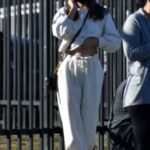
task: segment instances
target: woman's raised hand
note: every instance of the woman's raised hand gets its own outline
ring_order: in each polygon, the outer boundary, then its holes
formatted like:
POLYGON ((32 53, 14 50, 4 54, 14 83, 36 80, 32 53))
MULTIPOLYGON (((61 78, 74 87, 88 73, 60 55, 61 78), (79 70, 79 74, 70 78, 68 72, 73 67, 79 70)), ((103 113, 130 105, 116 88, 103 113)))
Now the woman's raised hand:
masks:
POLYGON ((77 10, 78 6, 76 0, 68 0, 68 2, 67 2, 70 9, 70 10, 74 9, 72 10, 77 10))

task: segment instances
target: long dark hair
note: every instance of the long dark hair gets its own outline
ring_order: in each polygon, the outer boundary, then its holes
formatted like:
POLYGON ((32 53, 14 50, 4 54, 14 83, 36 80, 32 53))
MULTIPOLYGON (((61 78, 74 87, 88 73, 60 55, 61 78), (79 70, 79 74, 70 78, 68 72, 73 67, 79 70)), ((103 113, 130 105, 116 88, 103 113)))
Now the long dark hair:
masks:
POLYGON ((144 7, 147 1, 148 0, 137 0, 136 3, 136 8, 138 9, 144 7))
POLYGON ((97 20, 102 20, 103 19, 105 14, 107 11, 104 7, 100 6, 98 3, 97 4, 95 0, 87 0, 87 3, 86 4, 89 9, 89 17, 96 21, 97 20))
MULTIPOLYGON (((78 1, 86 5, 89 10, 89 18, 91 18, 95 21, 98 20, 102 20, 107 12, 108 12, 105 8, 101 6, 97 3, 96 2, 95 0, 75 0, 78 1)), ((77 20, 79 18, 79 14, 77 11, 74 18, 74 20, 77 20)), ((67 15, 69 12, 69 10, 67 10, 67 15)))

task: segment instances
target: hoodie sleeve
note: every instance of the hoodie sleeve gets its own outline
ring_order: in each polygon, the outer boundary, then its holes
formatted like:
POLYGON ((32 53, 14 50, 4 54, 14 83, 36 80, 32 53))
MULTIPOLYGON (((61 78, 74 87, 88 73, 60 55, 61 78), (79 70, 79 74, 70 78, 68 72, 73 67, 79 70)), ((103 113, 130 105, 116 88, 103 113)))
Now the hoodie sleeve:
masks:
POLYGON ((65 11, 65 7, 61 7, 63 8, 60 8, 56 14, 54 16, 52 26, 52 31, 54 36, 60 39, 64 39, 67 40, 72 38, 75 34, 77 29, 75 25, 73 20, 69 19, 65 11))
POLYGON ((123 47, 125 55, 130 61, 142 61, 150 58, 150 41, 149 41, 145 43, 142 42, 142 31, 139 25, 138 20, 137 20, 135 15, 130 15, 127 19, 123 27, 123 35, 122 33, 123 41, 123 47))
POLYGON ((104 19, 104 24, 102 36, 99 39, 99 47, 103 49, 104 51, 112 53, 110 52, 114 52, 120 48, 121 44, 121 38, 119 33, 116 28, 112 18, 110 14, 108 13, 107 13, 104 19))

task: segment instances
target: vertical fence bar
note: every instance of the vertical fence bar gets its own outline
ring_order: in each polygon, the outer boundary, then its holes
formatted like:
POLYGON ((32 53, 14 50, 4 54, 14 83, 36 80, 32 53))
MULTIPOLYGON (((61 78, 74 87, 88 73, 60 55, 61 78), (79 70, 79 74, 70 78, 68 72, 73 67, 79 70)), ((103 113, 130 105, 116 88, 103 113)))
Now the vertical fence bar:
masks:
MULTIPOLYGON (((49 57, 49 49, 50 51, 49 46, 50 36, 49 32, 51 27, 50 24, 50 5, 53 5, 48 1, 50 0, 45 0, 43 4, 44 9, 43 14, 46 17, 42 18, 45 20, 43 20, 44 24, 43 29, 44 27, 43 32, 44 32, 43 51, 44 49, 43 58, 44 68, 44 72, 43 76, 45 77, 49 75, 49 70, 50 64, 48 63, 49 57)), ((43 110, 44 114, 44 128, 48 128, 50 124, 49 115, 50 110, 48 109, 50 109, 49 100, 48 96, 45 95, 47 95, 49 91, 47 91, 48 89, 47 90, 46 85, 44 82, 44 89, 46 89, 42 92, 44 92, 44 112, 43 110)), ((44 142, 46 146, 44 147, 45 149, 50 150, 50 141, 49 143, 50 137, 50 133, 48 132, 44 137, 44 142)))
MULTIPOLYGON (((6 17, 7 21, 6 28, 7 26, 6 32, 7 30, 6 34, 7 38, 6 36, 7 40, 6 38, 7 42, 6 55, 6 63, 7 63, 6 65, 7 69, 6 67, 7 75, 6 73, 7 87, 7 92, 6 90, 7 94, 7 130, 11 130, 11 112, 10 114, 11 110, 11 93, 10 95, 11 91, 10 86, 11 86, 10 73, 10 37, 11 29, 10 24, 11 26, 10 8, 10 0, 7 0, 7 13, 6 17)), ((11 137, 9 133, 7 136, 7 150, 11 150, 11 137)))
MULTIPOLYGON (((31 132, 33 129, 33 0, 30 0, 29 3, 29 128, 31 132)), ((30 150, 33 150, 33 136, 30 132, 29 142, 30 140, 30 150)))
MULTIPOLYGON (((117 87, 121 82, 121 81, 125 79, 124 72, 125 74, 125 66, 123 65, 127 64, 125 62, 125 57, 123 52, 123 48, 121 47, 119 52, 118 53, 119 55, 117 57, 119 63, 117 63, 118 65, 118 75, 120 75, 120 78, 116 80, 118 81, 117 83, 117 87)), ((120 19, 118 28, 120 32, 121 33, 123 22, 124 24, 125 16, 125 9, 126 5, 125 0, 121 1, 118 1, 118 6, 116 7, 119 7, 120 5, 121 9, 117 10, 120 12, 118 13, 123 15, 120 15, 122 16, 118 15, 119 19, 118 19, 119 21, 120 19)))
POLYGON ((33 68, 34 71, 33 74, 34 72, 33 77, 33 98, 35 102, 37 99, 37 93, 38 93, 37 89, 38 85, 37 78, 37 61, 38 63, 37 55, 38 47, 37 43, 38 45, 37 32, 37 17, 36 8, 36 4, 37 0, 34 0, 33 11, 33 15, 34 13, 33 18, 33 27, 34 25, 33 30, 34 30, 33 45, 33 59, 34 57, 33 68))
MULTIPOLYGON (((6 86, 7 84, 6 88, 7 90, 6 92, 7 96, 6 94, 7 102, 7 130, 11 130, 11 113, 10 115, 11 109, 11 94, 10 94, 11 92, 10 85, 11 87, 10 83, 11 85, 10 80, 10 35, 11 29, 10 25, 11 23, 10 12, 11 14, 10 9, 10 0, 7 0, 7 4, 6 11, 7 12, 6 17, 6 23, 7 21, 6 28, 7 28, 6 31, 6 41, 7 45, 6 50, 6 57, 5 57, 7 65, 6 63, 6 81, 7 79, 6 86)), ((7 136, 7 150, 11 150, 11 137, 9 133, 7 136)))
MULTIPOLYGON (((50 60, 49 61, 50 67, 49 65, 50 70, 49 71, 51 72, 53 68, 53 53, 54 49, 53 38, 52 31, 50 28, 50 51, 49 56, 50 60)), ((54 97, 52 93, 50 93, 50 98, 49 96, 50 100, 50 108, 49 106, 50 112, 50 119, 49 117, 50 121, 50 128, 53 129, 53 120, 54 122, 53 115, 53 103, 54 99, 53 99, 54 97)), ((51 13, 50 18, 50 23, 52 24, 53 17, 54 11, 54 7, 55 5, 53 4, 56 4, 56 1, 50 0, 50 15, 51 13)), ((50 150, 53 149, 53 135, 51 135, 50 138, 50 150)))
MULTIPOLYGON (((23 43, 22 41, 23 47, 23 100, 25 100, 29 99, 29 95, 28 95, 29 93, 27 89, 28 89, 27 84, 29 81, 27 74, 28 73, 27 66, 27 59, 28 61, 27 56, 27 44, 29 44, 29 42, 27 43, 28 36, 27 27, 27 22, 28 24, 27 19, 27 13, 26 0, 23 0, 23 8, 24 8, 23 10, 24 14, 23 19, 23 33, 24 31, 23 36, 23 43)), ((24 107, 23 109, 25 109, 24 107)))
MULTIPOLYGON (((3 40, 3 36, 4 34, 2 32, 3 28, 2 30, 3 24, 3 23, 2 19, 3 21, 2 17, 3 19, 2 15, 3 17, 2 11, 1 9, 0 14, 0 82, 1 86, 0 91, 0 100, 4 99, 3 98, 3 44, 4 46, 3 40)), ((0 111, 2 111, 2 108, 0 108, 0 111)), ((0 6, 1 7, 2 7, 2 3, 0 6)), ((1 113, 2 115, 2 112, 1 113)))
POLYGON ((16 74, 17 70, 16 72, 17 68, 16 65, 17 67, 17 56, 16 58, 17 54, 17 50, 16 37, 16 21, 17 23, 16 14, 17 11, 16 6, 16 0, 13 1, 14 13, 14 31, 13 44, 12 42, 13 46, 13 61, 15 68, 14 66, 13 73, 13 82, 12 80, 13 84, 13 100, 16 100, 17 98, 16 94, 17 92, 17 84, 16 86, 17 80, 17 72, 16 74))
MULTIPOLYGON (((22 63, 23 69, 22 68, 23 72, 23 79, 22 84, 23 82, 22 89, 23 92, 22 97, 22 101, 29 101, 29 93, 28 89, 29 83, 29 78, 27 66, 28 58, 27 53, 28 55, 27 51, 27 49, 29 53, 28 47, 29 48, 28 34, 27 29, 27 13, 26 0, 23 0, 22 2, 23 6, 22 23, 23 28, 22 26, 23 34, 22 39, 23 39, 22 43, 23 57, 23 65, 22 63)), ((23 117, 22 124, 22 128, 26 128, 28 127, 27 124, 27 117, 25 116, 29 116, 27 114, 28 109, 26 108, 29 108, 24 106, 22 109, 22 119, 23 117)), ((29 66, 29 63, 28 64, 29 66)))
POLYGON ((3 0, 3 8, 4 12, 3 10, 4 14, 4 24, 3 31, 4 29, 3 33, 4 31, 3 36, 3 41, 4 39, 3 45, 4 43, 3 50, 3 59, 4 57, 3 62, 3 99, 6 100, 7 98, 6 99, 7 84, 7 80, 6 76, 7 72, 6 70, 7 66, 6 68, 7 61, 7 57, 6 59, 7 55, 7 50, 6 52, 7 46, 7 37, 6 39, 7 35, 7 1, 5 0, 3 0))
MULTIPOLYGON (((116 71, 117 67, 115 66, 117 66, 116 57, 116 53, 112 54, 109 55, 112 55, 112 59, 110 63, 112 64, 112 78, 110 78, 111 80, 112 87, 111 85, 112 89, 111 90, 112 94, 111 101, 114 96, 115 91, 116 87, 116 75, 117 77, 116 71)), ((117 20, 118 22, 117 13, 117 0, 114 0, 114 5, 113 9, 114 7, 113 14, 113 18, 114 22, 116 25, 117 27, 117 20)))
MULTIPOLYGON (((100 124, 99 125, 103 127, 104 125, 103 118, 104 120, 104 99, 103 90, 100 92, 102 92, 101 101, 99 113, 100 113, 100 117, 99 120, 100 124)), ((99 132, 100 137, 99 135, 99 149, 102 150, 104 149, 104 135, 101 135, 99 132)), ((104 86, 103 85, 103 87, 104 87, 104 86)))
MULTIPOLYGON (((39 5, 40 9, 39 16, 39 68, 40 72, 39 77, 39 82, 40 84, 39 89, 40 105, 40 129, 43 129, 43 104, 44 100, 43 102, 43 0, 40 0, 39 3, 40 3, 39 5)), ((40 136, 40 150, 43 150, 44 146, 43 132, 40 136)))
MULTIPOLYGON (((19 0, 17 2, 17 16, 18 14, 17 19, 17 103, 18 101, 17 112, 18 112, 17 115, 17 126, 18 130, 21 130, 22 119, 21 114, 22 114, 21 112, 22 108, 21 103, 21 71, 22 73, 21 68, 21 64, 22 66, 21 61, 21 35, 22 27, 21 29, 22 24, 21 17, 21 1, 19 0)), ((18 150, 21 150, 22 146, 21 148, 21 136, 19 133, 18 138, 18 150)))
MULTIPOLYGON (((122 7, 122 15, 123 13, 122 18, 122 27, 126 19, 127 13, 126 9, 127 5, 127 1, 125 0, 123 0, 122 7)), ((123 56, 122 65, 123 70, 122 75, 123 73, 122 78, 125 79, 126 77, 126 61, 125 56, 124 58, 123 56)), ((123 53, 123 48, 122 51, 123 53)), ((124 56, 124 54, 122 55, 124 56)))

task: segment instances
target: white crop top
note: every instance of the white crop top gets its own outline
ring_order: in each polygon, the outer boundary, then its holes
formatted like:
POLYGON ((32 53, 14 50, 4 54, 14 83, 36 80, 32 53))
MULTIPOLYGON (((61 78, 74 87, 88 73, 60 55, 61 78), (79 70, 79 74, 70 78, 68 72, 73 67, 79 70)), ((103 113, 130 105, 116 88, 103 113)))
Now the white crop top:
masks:
MULTIPOLYGON (((98 48, 104 48, 102 49, 108 52, 115 52, 120 47, 121 43, 121 39, 119 34, 115 26, 111 16, 109 13, 107 13, 104 18, 105 19, 94 21, 90 18, 87 18, 87 19, 80 33, 71 46, 71 51, 82 45, 82 44, 86 38, 91 37, 95 37, 99 39, 99 44, 98 48)), ((79 9, 79 14, 80 18, 75 21, 69 19, 65 11, 65 8, 63 7, 58 10, 53 19, 52 29, 53 35, 60 39, 63 39, 59 49, 60 52, 64 52, 68 46, 70 44, 69 43, 81 26, 85 16, 86 16, 88 9, 84 7, 84 8, 79 9)))

